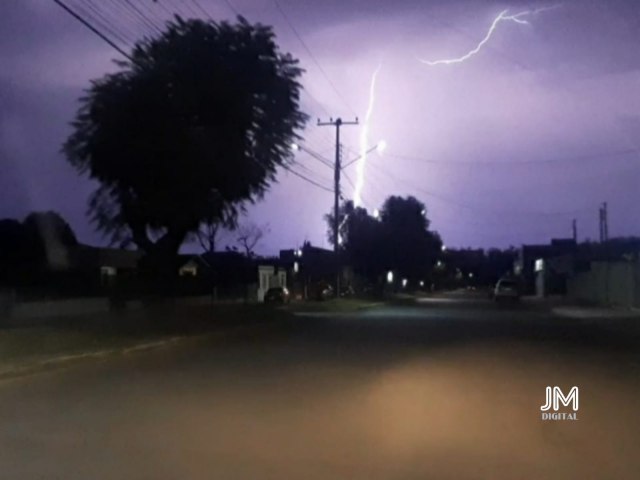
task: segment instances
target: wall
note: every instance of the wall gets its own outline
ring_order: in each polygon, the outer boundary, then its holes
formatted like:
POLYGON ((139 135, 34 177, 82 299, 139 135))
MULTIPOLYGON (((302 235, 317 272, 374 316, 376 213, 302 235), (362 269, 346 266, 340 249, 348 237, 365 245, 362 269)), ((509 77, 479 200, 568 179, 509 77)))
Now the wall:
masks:
POLYGON ((597 304, 627 307, 640 306, 640 262, 592 262, 590 271, 578 273, 568 280, 568 296, 573 299, 597 304))

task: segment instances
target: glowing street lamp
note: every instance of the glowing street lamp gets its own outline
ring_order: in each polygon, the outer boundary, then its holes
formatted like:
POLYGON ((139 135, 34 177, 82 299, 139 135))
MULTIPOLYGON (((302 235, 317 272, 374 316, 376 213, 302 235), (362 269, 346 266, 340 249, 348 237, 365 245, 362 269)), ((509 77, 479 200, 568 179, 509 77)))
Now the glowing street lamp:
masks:
POLYGON ((300 150, 300 146, 296 143, 294 141, 291 145, 291 149, 294 151, 298 151, 300 150))
POLYGON ((386 277, 387 283, 392 284, 394 280, 394 275, 392 271, 388 271, 386 277))
POLYGON ((380 217, 380 212, 376 207, 373 212, 373 216, 375 219, 379 219, 380 217))
POLYGON ((424 281, 420 281, 419 283, 420 287, 424 287, 424 281))
POLYGON ((402 287, 405 288, 406 288, 406 287, 408 283, 408 281, 405 277, 402 281, 402 287))
POLYGON ((446 245, 442 245, 441 250, 443 252, 445 252, 447 249, 446 245))

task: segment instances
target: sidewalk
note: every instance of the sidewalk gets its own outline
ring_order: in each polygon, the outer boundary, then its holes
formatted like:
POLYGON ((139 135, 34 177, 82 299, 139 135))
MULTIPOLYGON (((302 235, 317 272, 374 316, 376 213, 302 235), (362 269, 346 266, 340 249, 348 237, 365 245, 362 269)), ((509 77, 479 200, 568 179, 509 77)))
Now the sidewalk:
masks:
POLYGON ((564 306, 559 306, 552 309, 552 313, 559 316, 577 319, 636 319, 640 322, 640 312, 636 309, 610 307, 571 305, 564 306))

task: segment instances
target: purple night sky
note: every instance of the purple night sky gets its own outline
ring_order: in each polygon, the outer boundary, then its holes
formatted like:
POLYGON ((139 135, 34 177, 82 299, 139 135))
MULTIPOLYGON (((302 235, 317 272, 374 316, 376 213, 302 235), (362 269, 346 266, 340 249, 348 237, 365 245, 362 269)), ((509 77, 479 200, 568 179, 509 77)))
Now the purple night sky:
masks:
MULTIPOLYGON (((333 159, 333 129, 316 127, 316 118, 365 116, 371 75, 381 63, 370 135, 372 144, 384 138, 389 146, 383 156, 370 155, 365 172, 364 206, 373 211, 388 194, 414 195, 426 203, 430 220, 448 246, 500 247, 548 241, 550 237, 571 236, 571 219, 577 218, 579 238, 598 238, 598 204, 608 200, 611 236, 640 234, 640 216, 635 208, 640 194, 640 8, 638 0, 566 1, 557 8, 528 17, 529 25, 501 21, 487 46, 464 64, 431 66, 419 63, 417 57, 433 60, 460 56, 476 46, 500 11, 508 7, 511 13, 547 6, 552 2, 385 0, 278 0, 281 6, 341 95, 337 95, 280 14, 273 0, 230 0, 247 19, 274 25, 282 49, 299 57, 305 67, 303 109, 312 117, 304 133, 306 146, 333 159)), ((50 0, 9 0, 3 3, 0 21, 0 217, 23 217, 31 210, 54 209, 67 218, 83 243, 105 243, 85 218, 87 196, 96 186, 77 176, 59 152, 81 94, 88 81, 114 69, 111 60, 119 55, 50 0)), ((263 201, 249 208, 249 218, 272 229, 257 250, 268 254, 309 241, 327 246, 323 216, 332 206, 332 194, 312 186, 283 170, 263 201)), ((174 7, 188 15, 198 3, 217 19, 232 19, 233 13, 223 0, 136 2, 145 13, 160 21, 174 7)), ((118 14, 112 2, 69 0, 69 6, 99 5, 113 13, 112 24, 130 35, 144 31, 130 15, 118 14)), ((330 187, 333 172, 327 167, 300 151, 296 170, 330 187)), ((344 128, 345 162, 357 155, 360 127, 344 128)), ((344 180, 345 196, 352 197, 352 187, 344 180)), ((355 167, 348 168, 347 175, 355 181, 355 167)))

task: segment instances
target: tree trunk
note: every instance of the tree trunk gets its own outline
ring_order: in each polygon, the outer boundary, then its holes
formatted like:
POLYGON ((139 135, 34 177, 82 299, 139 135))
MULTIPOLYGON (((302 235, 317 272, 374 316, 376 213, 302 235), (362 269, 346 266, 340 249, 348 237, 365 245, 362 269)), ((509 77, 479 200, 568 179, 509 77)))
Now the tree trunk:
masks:
POLYGON ((145 289, 152 298, 157 299, 164 299, 172 297, 175 293, 176 282, 179 265, 178 251, 186 236, 186 232, 170 230, 162 237, 154 243, 149 241, 145 250, 145 254, 141 260, 139 265, 140 275, 144 283, 145 289))

